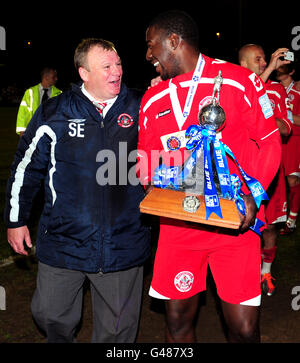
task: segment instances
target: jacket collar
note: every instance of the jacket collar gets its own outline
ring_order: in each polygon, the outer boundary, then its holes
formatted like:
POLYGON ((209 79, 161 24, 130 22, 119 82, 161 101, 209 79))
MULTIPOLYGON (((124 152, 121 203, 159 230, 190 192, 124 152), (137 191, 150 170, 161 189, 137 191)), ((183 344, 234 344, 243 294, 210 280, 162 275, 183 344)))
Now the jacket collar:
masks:
MULTIPOLYGON (((93 102, 82 92, 81 86, 84 83, 80 82, 76 84, 72 84, 72 91, 78 95, 79 96, 83 98, 87 101, 91 103, 93 102)), ((118 99, 123 99, 127 94, 127 88, 125 84, 123 82, 122 84, 120 94, 118 95, 118 99)))

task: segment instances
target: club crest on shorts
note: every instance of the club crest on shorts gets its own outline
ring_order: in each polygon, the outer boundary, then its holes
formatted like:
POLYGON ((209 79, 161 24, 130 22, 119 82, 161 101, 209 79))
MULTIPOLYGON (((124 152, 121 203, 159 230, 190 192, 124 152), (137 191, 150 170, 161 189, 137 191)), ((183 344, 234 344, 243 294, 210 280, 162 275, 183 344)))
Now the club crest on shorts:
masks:
POLYGON ((132 126, 133 122, 133 118, 129 115, 125 113, 121 114, 120 114, 117 121, 118 125, 124 128, 128 128, 128 127, 132 126))
POLYGON ((178 291, 179 290, 181 292, 187 292, 191 290, 193 283, 194 279, 194 275, 191 272, 187 271, 182 271, 175 276, 174 280, 174 284, 178 291))

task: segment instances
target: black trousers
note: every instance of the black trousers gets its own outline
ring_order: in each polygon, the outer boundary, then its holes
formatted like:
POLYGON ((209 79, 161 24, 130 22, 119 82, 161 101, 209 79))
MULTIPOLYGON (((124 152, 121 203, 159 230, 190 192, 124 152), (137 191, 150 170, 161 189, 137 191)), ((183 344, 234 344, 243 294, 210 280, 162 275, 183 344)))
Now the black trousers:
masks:
POLYGON ((136 267, 123 271, 104 274, 102 273, 92 274, 71 270, 52 267, 40 262, 37 277, 37 286, 31 304, 32 313, 36 322, 46 333, 48 343, 73 342, 76 328, 81 318, 82 311, 83 285, 86 277, 90 280, 93 314, 93 332, 91 342, 100 343, 133 343, 136 338, 140 314, 143 283, 143 267, 136 267))

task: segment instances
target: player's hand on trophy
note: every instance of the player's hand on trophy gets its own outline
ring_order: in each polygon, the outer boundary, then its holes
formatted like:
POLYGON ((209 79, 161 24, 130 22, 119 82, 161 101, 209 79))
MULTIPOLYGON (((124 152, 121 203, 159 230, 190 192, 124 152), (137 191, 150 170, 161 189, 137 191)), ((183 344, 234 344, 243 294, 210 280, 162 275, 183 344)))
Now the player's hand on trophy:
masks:
POLYGON ((155 187, 153 185, 149 184, 145 186, 145 195, 146 195, 155 187))
POLYGON ((254 199, 251 193, 250 194, 242 196, 245 204, 245 212, 246 212, 245 216, 243 216, 240 228, 241 232, 245 232, 247 230, 252 226, 255 224, 256 216, 258 210, 254 199))

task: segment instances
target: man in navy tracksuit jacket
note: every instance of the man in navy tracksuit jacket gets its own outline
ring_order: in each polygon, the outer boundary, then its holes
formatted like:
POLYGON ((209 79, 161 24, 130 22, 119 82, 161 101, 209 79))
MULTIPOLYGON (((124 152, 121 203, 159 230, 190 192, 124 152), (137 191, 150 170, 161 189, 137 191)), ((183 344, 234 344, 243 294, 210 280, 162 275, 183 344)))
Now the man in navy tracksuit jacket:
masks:
POLYGON ((121 83, 122 69, 118 55, 111 43, 97 39, 87 39, 77 49, 78 69, 83 82, 82 86, 73 85, 72 89, 48 101, 37 110, 19 144, 8 183, 5 216, 8 229, 8 241, 17 253, 26 254, 24 242, 31 248, 31 243, 27 225, 33 199, 40 186, 44 185, 45 201, 38 232, 36 251, 39 264, 37 287, 32 303, 32 312, 37 323, 45 330, 49 342, 70 342, 74 340, 74 331, 81 317, 82 285, 87 276, 90 280, 93 300, 94 326, 92 342, 133 342, 136 336, 142 290, 142 265, 150 255, 149 231, 143 223, 138 206, 144 195, 143 189, 134 176, 138 129, 138 117, 141 95, 121 83), (99 102, 105 101, 108 111, 104 114, 99 102))

